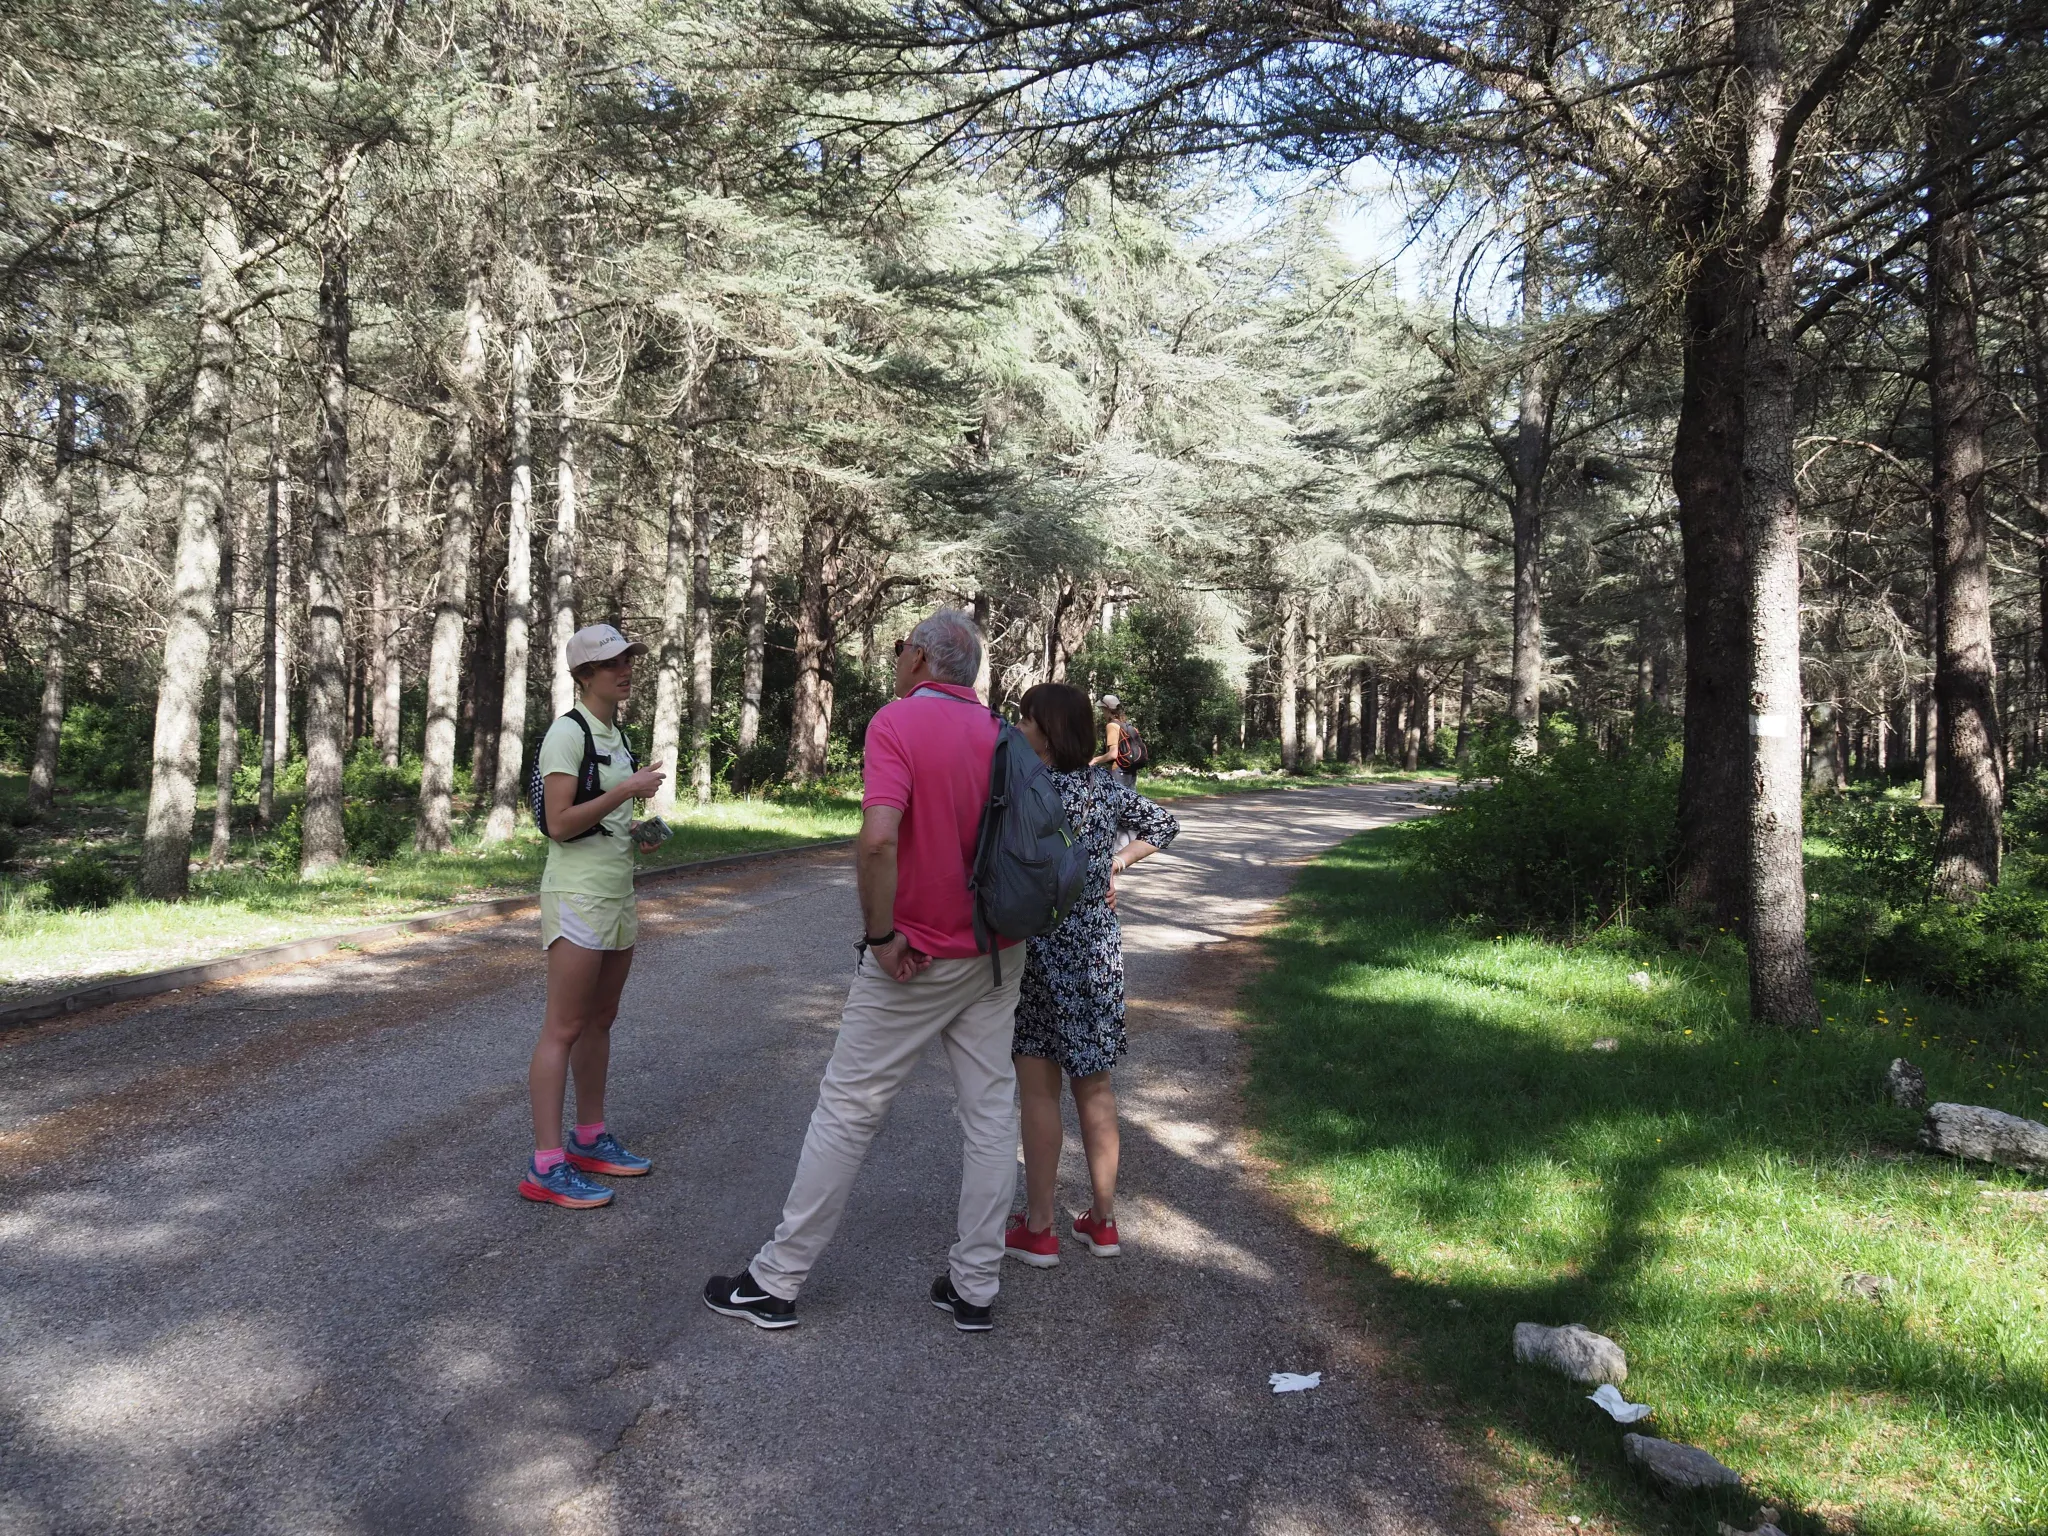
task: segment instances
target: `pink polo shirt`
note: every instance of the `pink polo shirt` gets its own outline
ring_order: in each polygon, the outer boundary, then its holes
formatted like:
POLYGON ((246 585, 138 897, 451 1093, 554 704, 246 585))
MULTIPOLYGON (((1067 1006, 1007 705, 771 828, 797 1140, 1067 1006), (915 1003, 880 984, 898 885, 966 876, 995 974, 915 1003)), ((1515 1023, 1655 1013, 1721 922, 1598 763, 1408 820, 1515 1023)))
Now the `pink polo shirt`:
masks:
POLYGON ((890 702, 871 719, 865 738, 863 807, 888 806, 902 810, 893 924, 915 948, 938 959, 976 956, 969 882, 997 732, 996 722, 970 686, 925 683, 911 697, 890 702))

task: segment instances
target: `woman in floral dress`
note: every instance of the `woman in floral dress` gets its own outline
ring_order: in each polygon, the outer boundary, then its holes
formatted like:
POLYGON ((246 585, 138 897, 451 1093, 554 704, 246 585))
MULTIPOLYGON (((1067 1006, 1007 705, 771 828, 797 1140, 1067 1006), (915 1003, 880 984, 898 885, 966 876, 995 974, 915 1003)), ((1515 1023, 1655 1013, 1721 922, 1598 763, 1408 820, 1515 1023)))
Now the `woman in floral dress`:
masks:
POLYGON ((1071 1083, 1091 1180, 1093 1205, 1074 1221, 1074 1232, 1098 1257, 1119 1253, 1114 1207, 1119 1148, 1117 1109, 1109 1068, 1125 1054, 1125 1006, 1121 934, 1114 908, 1117 877, 1125 869, 1171 843, 1180 829, 1174 817, 1127 786, 1107 768, 1089 764, 1095 738, 1093 711, 1084 691, 1062 684, 1042 684, 1027 691, 1020 704, 1020 728, 1052 771, 1071 824, 1090 856, 1082 899, 1056 931, 1030 939, 1013 1035, 1026 1171, 1027 1211, 1012 1217, 1005 1252, 1038 1268, 1058 1264, 1058 1238, 1052 1226, 1055 1189, 1063 1136, 1060 1109, 1062 1077, 1071 1083))

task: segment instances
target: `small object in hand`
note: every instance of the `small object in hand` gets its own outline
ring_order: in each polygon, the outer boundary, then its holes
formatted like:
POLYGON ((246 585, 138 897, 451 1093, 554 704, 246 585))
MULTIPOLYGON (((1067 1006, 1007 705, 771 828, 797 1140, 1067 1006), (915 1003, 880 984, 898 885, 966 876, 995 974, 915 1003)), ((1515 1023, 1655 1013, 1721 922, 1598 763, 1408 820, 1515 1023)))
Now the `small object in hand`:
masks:
POLYGON ((634 841, 644 847, 656 846, 673 835, 673 830, 661 817, 650 817, 632 824, 628 831, 634 841))

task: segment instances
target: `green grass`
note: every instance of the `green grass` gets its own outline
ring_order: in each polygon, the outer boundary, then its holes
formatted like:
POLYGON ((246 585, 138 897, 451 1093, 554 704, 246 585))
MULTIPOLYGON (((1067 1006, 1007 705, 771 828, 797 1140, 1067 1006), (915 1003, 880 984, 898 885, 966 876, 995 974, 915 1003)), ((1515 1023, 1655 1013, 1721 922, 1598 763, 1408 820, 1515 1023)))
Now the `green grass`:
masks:
MULTIPOLYGON (((13 876, 0 878, 0 999, 27 996, 107 977, 185 964, 295 939, 343 932, 460 903, 535 890, 544 858, 544 840, 523 820, 510 840, 481 847, 473 829, 461 831, 451 854, 424 856, 408 852, 375 864, 348 862, 325 877, 306 883, 273 871, 257 838, 237 839, 229 864, 221 870, 194 869, 191 898, 180 904, 127 899, 99 911, 53 911, 43 902, 38 872, 55 858, 82 848, 130 871, 139 848, 141 796, 69 804, 26 847, 13 876)), ((669 818, 677 833, 655 854, 638 859, 643 871, 734 853, 798 846, 852 835, 859 825, 858 799, 831 790, 766 799, 718 800, 669 818)), ((205 857, 204 841, 195 845, 195 859, 205 857)))
POLYGON ((1740 953, 1727 940, 1698 957, 1625 932, 1576 949, 1438 920, 1406 861, 1407 828, 1354 838, 1308 870, 1270 947, 1275 963, 1247 994, 1255 1025, 1252 1092, 1264 1145, 1305 1217, 1352 1254, 1361 1303, 1401 1325, 1418 1371, 1449 1386, 1476 1441, 1482 1430, 1511 1472, 1532 1477, 1553 1509, 1643 1530, 1713 1531, 1718 1518, 1748 1521, 1759 1498, 1714 1510, 1667 1505, 1644 1494, 1619 1459, 1622 1431, 1560 1378, 1511 1362, 1514 1323, 1580 1321, 1619 1340, 1631 1361, 1626 1395, 1657 1410, 1646 1430, 1709 1448, 1784 1512, 1787 1531, 1916 1536, 2048 1530, 2048 1218, 2020 1176, 1933 1159, 1911 1150, 1918 1116, 1887 1101, 1881 1074, 1900 1053, 1925 1067, 1931 1095, 2047 1118, 2041 1009, 1980 1010, 1871 987, 1824 987, 1829 1024, 1816 1034, 1752 1030, 1743 1019, 1740 953), (1853 1270, 1891 1277, 1897 1287, 1882 1306, 1843 1294, 1839 1282, 1853 1270))

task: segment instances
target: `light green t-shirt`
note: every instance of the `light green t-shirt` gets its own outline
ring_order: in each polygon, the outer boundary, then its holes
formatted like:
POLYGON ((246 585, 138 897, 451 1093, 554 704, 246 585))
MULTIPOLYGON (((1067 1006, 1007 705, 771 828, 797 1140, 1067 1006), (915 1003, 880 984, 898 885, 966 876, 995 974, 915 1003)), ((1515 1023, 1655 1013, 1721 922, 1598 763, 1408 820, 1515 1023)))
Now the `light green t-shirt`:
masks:
MULTIPOLYGON (((550 840, 540 890, 598 897, 624 897, 633 894, 634 850, 627 832, 635 817, 631 800, 616 807, 600 823, 611 835, 599 833, 567 843, 550 840)), ((563 716, 552 723, 540 747, 538 762, 541 775, 565 774, 574 779, 581 769, 585 738, 575 720, 563 716)), ((600 759, 598 772, 600 789, 609 791, 634 772, 623 735, 592 715, 586 714, 600 759)))

